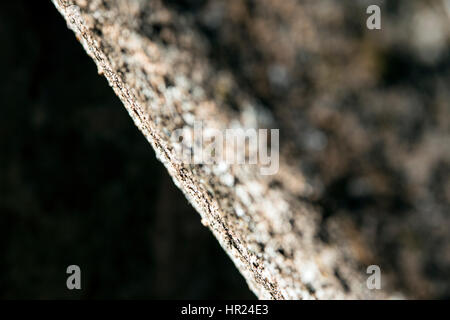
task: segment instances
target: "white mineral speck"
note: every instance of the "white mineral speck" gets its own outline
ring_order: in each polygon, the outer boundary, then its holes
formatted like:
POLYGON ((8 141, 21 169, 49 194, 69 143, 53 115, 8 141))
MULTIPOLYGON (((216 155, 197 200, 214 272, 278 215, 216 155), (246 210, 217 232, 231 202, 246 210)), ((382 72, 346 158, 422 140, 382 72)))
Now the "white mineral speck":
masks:
POLYGON ((214 174, 216 175, 220 175, 224 173, 228 170, 228 165, 224 162, 219 162, 213 169, 214 174))
POLYGON ((233 187, 234 185, 234 177, 230 173, 226 173, 226 174, 221 176, 220 179, 220 181, 224 184, 229 187, 233 187))
POLYGON ((234 208, 235 208, 235 212, 238 217, 242 217, 246 214, 245 213, 243 209, 239 204, 236 204, 234 208))

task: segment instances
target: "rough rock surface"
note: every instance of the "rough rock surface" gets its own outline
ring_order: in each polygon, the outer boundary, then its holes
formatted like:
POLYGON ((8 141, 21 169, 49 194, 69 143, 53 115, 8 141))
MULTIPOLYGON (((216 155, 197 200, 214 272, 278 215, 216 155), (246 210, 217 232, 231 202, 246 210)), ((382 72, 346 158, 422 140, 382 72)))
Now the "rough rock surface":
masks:
MULTIPOLYGON (((284 299, 379 298, 403 295, 394 290, 398 283, 389 279, 396 277, 396 269, 384 273, 383 291, 371 291, 366 288, 366 267, 378 263, 375 247, 361 231, 367 225, 355 223, 352 218, 336 209, 333 197, 327 197, 331 186, 341 178, 335 174, 352 171, 356 159, 370 158, 374 154, 381 138, 388 148, 395 148, 400 156, 391 159, 401 163, 410 151, 396 148, 401 144, 391 138, 409 134, 411 120, 404 126, 396 126, 404 109, 383 110, 391 103, 418 107, 408 89, 379 90, 374 72, 372 41, 362 41, 350 32, 340 32, 332 42, 321 38, 346 19, 342 6, 330 1, 320 5, 306 1, 303 5, 293 1, 274 2, 268 1, 193 1, 198 7, 186 0, 188 11, 178 4, 133 0, 92 1, 78 0, 52 0, 70 27, 123 103, 134 121, 153 147, 175 182, 199 213, 203 224, 209 227, 246 279, 251 289, 261 298, 284 299), (193 133, 195 121, 200 119, 207 128, 281 128, 281 140, 293 140, 281 148, 280 169, 276 175, 261 176, 259 166, 216 163, 199 165, 182 163, 177 155, 181 142, 191 149, 188 141, 179 142, 170 134, 179 128, 193 133), (356 112, 346 107, 354 98, 368 101, 374 108, 356 112), (223 49, 223 56, 210 57, 213 45, 223 49), (370 58, 351 59, 352 53, 361 50, 370 58), (402 128, 407 131, 379 137, 385 127, 388 132, 402 128), (243 68, 238 75, 230 71, 230 63, 243 68), (382 121, 387 114, 392 116, 388 125, 382 121), (375 119, 367 128, 363 119, 375 119), (240 60, 228 61, 233 52, 240 60), (307 169, 316 164, 318 173, 307 169), (218 28, 217 20, 229 27, 218 28), (281 17, 283 28, 275 28, 281 17), (319 64, 307 64, 311 61, 325 61, 319 64), (345 77, 350 71, 354 77, 345 77), (304 70, 298 66, 306 63, 304 70)), ((381 210, 390 211, 396 203, 395 188, 384 171, 368 163, 360 168, 364 179, 350 173, 353 183, 366 186, 354 189, 381 194, 385 200, 381 210)), ((414 284, 426 283, 430 290, 416 295, 441 294, 448 289, 435 289, 412 262, 413 270, 407 271, 418 279, 414 284)), ((434 104, 443 114, 439 121, 448 120, 448 99, 442 98, 434 104)), ((428 139, 448 139, 448 126, 442 125, 438 135, 429 134, 428 139)), ((440 149, 434 159, 449 159, 447 147, 440 149)), ((438 61, 444 49, 428 44, 438 61)), ((441 251, 445 256, 446 232, 440 232, 441 251)), ((407 221, 422 221, 424 216, 417 214, 407 221)), ((397 250, 406 253, 405 261, 415 255, 409 251, 397 250)), ((446 90, 437 90, 434 96, 445 94, 446 90)), ((446 81, 431 79, 444 86, 446 81)))

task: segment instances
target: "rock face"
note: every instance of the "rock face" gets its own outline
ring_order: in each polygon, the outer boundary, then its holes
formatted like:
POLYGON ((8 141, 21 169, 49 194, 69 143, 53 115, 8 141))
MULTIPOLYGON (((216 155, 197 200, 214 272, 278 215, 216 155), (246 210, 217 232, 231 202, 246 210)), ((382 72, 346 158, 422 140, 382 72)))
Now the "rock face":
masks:
MULTIPOLYGON (((449 102, 448 16, 435 8, 420 5, 418 1, 399 1, 395 8, 387 8, 383 28, 397 31, 372 33, 364 29, 365 9, 345 1, 227 1, 167 1, 112 0, 108 1, 52 0, 128 111, 134 122, 150 143, 177 185, 200 214, 202 223, 209 227, 258 297, 276 299, 386 298, 396 296, 441 296, 448 293, 449 235, 449 173, 449 102), (172 133, 180 129, 194 135, 197 122, 210 129, 280 128, 279 171, 273 175, 261 175, 261 166, 218 163, 209 159, 200 164, 180 162, 179 148, 194 149, 195 142, 176 139, 172 133), (405 31, 413 25, 405 15, 422 22, 424 14, 431 15, 440 33, 433 39, 424 39, 419 29, 413 38, 405 31), (366 268, 372 264, 380 265, 383 272, 383 290, 369 290, 366 286, 366 268)), ((240 155, 245 159, 245 150, 236 150, 240 155)))

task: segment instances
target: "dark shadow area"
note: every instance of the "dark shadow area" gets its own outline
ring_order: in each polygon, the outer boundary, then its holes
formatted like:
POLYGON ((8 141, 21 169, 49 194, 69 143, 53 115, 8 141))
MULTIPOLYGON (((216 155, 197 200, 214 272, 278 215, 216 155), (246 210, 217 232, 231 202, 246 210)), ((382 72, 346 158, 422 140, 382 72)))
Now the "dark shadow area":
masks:
POLYGON ((0 297, 4 299, 66 299, 145 298, 168 299, 203 298, 254 299, 244 280, 208 229, 202 226, 199 216, 172 182, 162 164, 157 161, 153 151, 103 77, 99 76, 92 60, 88 57, 50 1, 15 1, 0 4, 0 35, 3 45, 0 54, 2 69, 0 88, 1 103, 0 132, 0 250, 2 254, 0 265, 0 297), (69 291, 66 287, 66 267, 73 264, 80 265, 82 273, 82 290, 69 291))

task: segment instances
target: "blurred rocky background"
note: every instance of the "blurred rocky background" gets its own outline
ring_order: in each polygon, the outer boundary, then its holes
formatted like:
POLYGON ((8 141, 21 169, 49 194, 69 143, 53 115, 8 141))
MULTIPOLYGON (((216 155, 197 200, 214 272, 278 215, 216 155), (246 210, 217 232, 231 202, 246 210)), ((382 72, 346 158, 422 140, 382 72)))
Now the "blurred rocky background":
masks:
MULTIPOLYGON (((306 174, 316 191, 309 200, 323 212, 321 240, 333 242, 339 232, 347 232, 371 248, 366 259, 392 274, 391 285, 416 298, 450 298, 450 2, 446 0, 352 1, 314 0, 169 0, 164 5, 192 20, 208 44, 210 55, 208 62, 222 74, 231 74, 248 93, 257 98, 273 114, 280 129, 282 152, 306 174), (366 9, 369 4, 379 4, 382 11, 382 30, 368 30, 366 9)), ((6 298, 72 297, 78 295, 65 289, 65 266, 78 263, 84 272, 87 290, 79 294, 85 298, 115 297, 120 298, 229 298, 252 297, 243 280, 210 234, 199 222, 199 217, 173 185, 148 144, 135 127, 116 97, 50 3, 37 4, 19 1, 0 5, 0 32, 3 45, 0 54, 3 73, 1 79, 0 228, 2 256, 0 263, 0 295, 6 298)), ((153 27, 162 38, 177 30, 174 22, 153 27)), ((230 91, 224 99, 234 99, 230 91)))
POLYGON ((395 273, 391 283, 413 297, 450 297, 450 1, 337 1, 333 0, 309 1, 288 0, 284 1, 260 0, 256 1, 186 0, 169 2, 175 9, 192 15, 211 44, 211 59, 218 69, 228 70, 251 93, 273 112, 280 130, 282 151, 309 177, 317 192, 311 199, 323 212, 323 232, 319 235, 327 241, 338 241, 333 236, 335 222, 345 226, 345 232, 355 233, 355 242, 363 242, 372 249, 366 254, 368 262, 380 265, 382 270, 395 273), (382 14, 382 30, 366 29, 366 8, 372 4, 380 5, 382 14))

